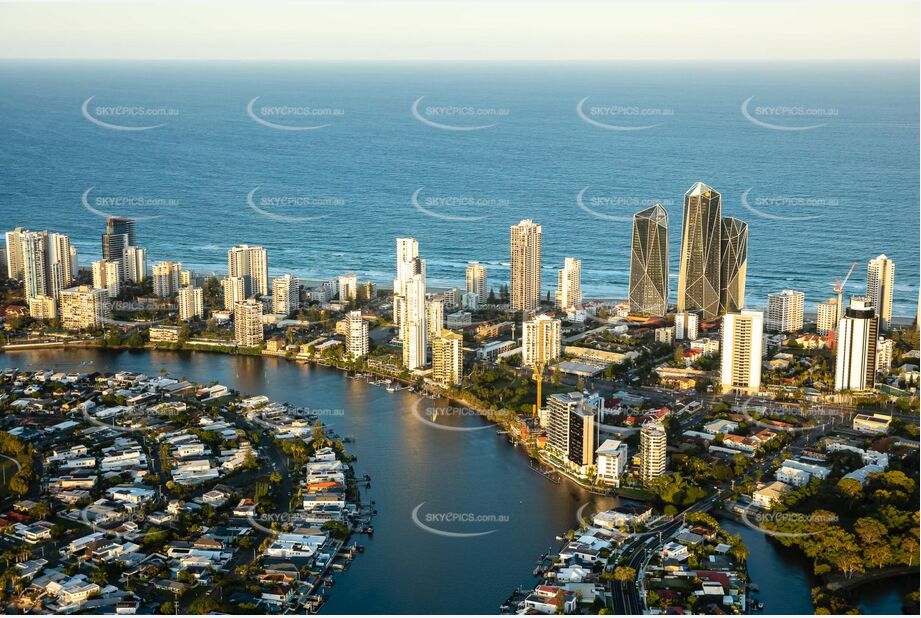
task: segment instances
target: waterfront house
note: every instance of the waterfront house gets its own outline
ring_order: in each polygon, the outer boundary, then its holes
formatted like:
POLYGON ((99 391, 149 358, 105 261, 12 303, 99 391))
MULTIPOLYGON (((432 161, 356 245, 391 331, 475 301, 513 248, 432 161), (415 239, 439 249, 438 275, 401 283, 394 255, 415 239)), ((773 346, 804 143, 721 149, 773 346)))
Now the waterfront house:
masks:
POLYGON ((570 614, 575 612, 576 608, 576 595, 572 592, 556 586, 544 585, 538 585, 532 593, 527 596, 525 600, 525 608, 541 614, 552 615, 559 613, 557 604, 561 602, 563 614, 570 614))

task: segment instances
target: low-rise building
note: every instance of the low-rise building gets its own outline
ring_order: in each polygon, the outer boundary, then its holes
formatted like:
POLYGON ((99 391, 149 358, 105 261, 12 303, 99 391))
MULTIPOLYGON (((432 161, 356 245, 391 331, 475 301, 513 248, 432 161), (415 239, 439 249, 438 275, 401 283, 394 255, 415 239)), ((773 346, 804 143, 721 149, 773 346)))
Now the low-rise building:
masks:
POLYGON ((802 487, 809 483, 812 478, 825 479, 831 472, 831 468, 797 460, 786 459, 775 473, 776 480, 798 487, 802 487))
POLYGON ((752 494, 752 500, 753 504, 767 510, 771 509, 775 504, 779 503, 783 496, 791 487, 785 483, 780 481, 775 481, 771 483, 761 484, 752 494))
POLYGON ((607 439, 596 451, 596 470, 599 478, 603 483, 616 487, 620 485, 620 480, 625 472, 627 463, 627 445, 619 440, 611 439, 607 439))
POLYGON ((853 429, 862 433, 871 434, 884 434, 888 433, 892 420, 892 416, 878 413, 870 414, 856 414, 853 420, 853 429))

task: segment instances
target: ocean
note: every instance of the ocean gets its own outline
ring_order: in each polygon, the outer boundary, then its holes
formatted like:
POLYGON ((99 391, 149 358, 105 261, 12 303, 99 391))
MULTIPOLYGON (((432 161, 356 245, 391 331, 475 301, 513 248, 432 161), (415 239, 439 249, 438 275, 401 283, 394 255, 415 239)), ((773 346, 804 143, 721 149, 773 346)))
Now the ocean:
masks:
POLYGON ((98 258, 106 214, 138 217, 138 244, 147 248, 150 262, 173 259, 200 272, 226 271, 226 250, 237 242, 266 246, 272 274, 290 272, 314 281, 350 271, 388 286, 393 277, 395 237, 417 237, 431 287, 463 286, 465 263, 475 259, 487 265, 491 288, 507 282, 509 225, 527 217, 543 225, 543 288, 551 291, 565 256, 581 258, 584 294, 597 298, 627 298, 632 214, 659 201, 669 212, 674 303, 684 192, 701 180, 721 193, 723 214, 749 222, 747 306, 765 306, 767 293, 789 288, 805 291, 808 307, 833 295, 831 284, 858 262, 845 294, 864 291, 867 260, 885 252, 896 264, 894 314, 913 317, 919 298, 919 134, 918 63, 905 63, 396 64, 205 62, 0 62, 0 219, 4 229, 20 226, 66 232, 78 248, 82 267, 98 258))

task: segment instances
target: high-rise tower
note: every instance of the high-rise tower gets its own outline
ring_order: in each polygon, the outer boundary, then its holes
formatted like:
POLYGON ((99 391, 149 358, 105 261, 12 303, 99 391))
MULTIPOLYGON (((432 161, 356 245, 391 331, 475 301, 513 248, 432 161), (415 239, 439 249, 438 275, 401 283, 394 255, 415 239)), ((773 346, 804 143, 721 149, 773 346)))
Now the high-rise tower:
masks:
POLYGON ((747 270, 748 224, 736 218, 724 217, 721 223, 720 313, 729 313, 741 311, 744 307, 745 285, 747 270))
POLYGON ((666 210, 659 203, 650 208, 637 213, 633 216, 633 233, 631 255, 629 289, 629 299, 631 312, 660 316, 666 315, 669 291, 668 272, 669 268, 668 217, 666 210))
POLYGON ((541 226, 528 219, 510 227, 511 282, 510 305, 512 310, 528 313, 535 313, 539 307, 541 284, 541 254, 542 232, 541 226))
POLYGON ((704 183, 698 181, 685 195, 683 224, 677 299, 678 311, 697 311, 705 321, 719 315, 720 304, 721 248, 721 198, 719 193, 704 183))

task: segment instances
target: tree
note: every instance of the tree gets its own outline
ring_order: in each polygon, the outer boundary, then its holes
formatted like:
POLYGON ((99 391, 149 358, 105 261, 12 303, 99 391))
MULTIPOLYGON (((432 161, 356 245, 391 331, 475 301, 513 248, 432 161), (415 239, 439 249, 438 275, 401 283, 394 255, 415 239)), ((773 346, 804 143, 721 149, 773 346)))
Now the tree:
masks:
POLYGON ((679 344, 675 348, 673 356, 673 360, 675 364, 680 366, 684 364, 684 357, 685 349, 683 345, 679 344))
POLYGON ((868 517, 863 517, 856 521, 854 527, 855 532, 864 545, 874 545, 879 543, 884 540, 888 532, 887 528, 876 519, 868 517))
POLYGON ((205 281, 202 287, 202 291, 203 301, 206 306, 213 307, 223 306, 223 292, 221 284, 217 277, 213 276, 209 276, 205 281))
POLYGON ((846 498, 851 501, 859 499, 862 493, 862 486, 858 480, 850 478, 843 478, 837 482, 837 490, 846 498))
POLYGON ((614 569, 614 580, 621 582, 626 582, 635 581, 637 573, 634 568, 627 566, 619 566, 614 569))
POLYGON ((873 568, 881 569, 893 561, 893 554, 889 545, 882 543, 866 546, 864 550, 864 555, 867 565, 873 568))
POLYGON ((919 557, 919 545, 917 537, 906 535, 899 542, 900 561, 912 568, 917 562, 919 557))
POLYGON ((735 537, 731 545, 729 553, 735 559, 738 564, 740 564, 747 560, 749 556, 749 551, 740 537, 735 537))
POLYGON ((864 573, 864 568, 863 561, 856 553, 848 551, 842 551, 834 557, 833 562, 836 567, 845 574, 846 578, 849 579, 856 573, 864 573))
POLYGON ((317 449, 321 448, 325 446, 326 440, 325 431, 323 425, 318 421, 313 424, 312 429, 312 440, 313 444, 317 449))

